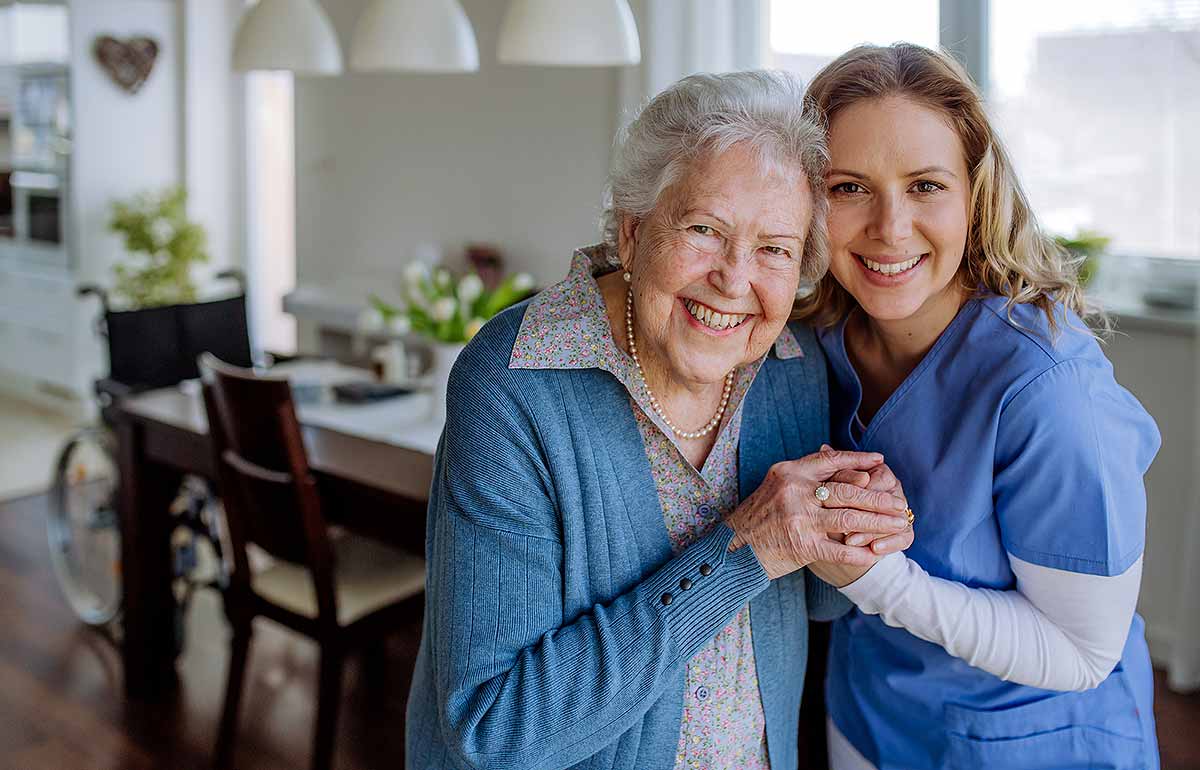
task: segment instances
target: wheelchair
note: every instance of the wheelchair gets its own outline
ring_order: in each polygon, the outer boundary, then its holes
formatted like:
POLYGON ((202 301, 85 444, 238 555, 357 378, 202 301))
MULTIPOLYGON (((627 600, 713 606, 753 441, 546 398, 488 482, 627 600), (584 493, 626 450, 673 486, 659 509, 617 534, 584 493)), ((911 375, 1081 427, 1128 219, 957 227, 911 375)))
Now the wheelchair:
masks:
MULTIPOLYGON (((198 378, 197 357, 205 351, 242 367, 253 366, 247 323, 245 281, 242 272, 233 270, 218 273, 216 279, 234 281, 237 295, 212 301, 130 310, 112 310, 105 290, 92 284, 77 288, 77 297, 96 296, 102 308, 94 329, 107 345, 109 376, 93 383, 100 418, 97 424, 84 427, 66 441, 57 459, 50 495, 47 534, 54 575, 70 608, 82 622, 119 638, 122 597, 120 523, 118 512, 120 482, 115 429, 118 407, 123 399, 144 391, 173 386, 198 378)), ((225 575, 222 514, 219 502, 204 479, 186 476, 169 511, 172 518, 171 541, 176 609, 176 654, 182 651, 183 618, 196 587, 222 587, 225 575)))

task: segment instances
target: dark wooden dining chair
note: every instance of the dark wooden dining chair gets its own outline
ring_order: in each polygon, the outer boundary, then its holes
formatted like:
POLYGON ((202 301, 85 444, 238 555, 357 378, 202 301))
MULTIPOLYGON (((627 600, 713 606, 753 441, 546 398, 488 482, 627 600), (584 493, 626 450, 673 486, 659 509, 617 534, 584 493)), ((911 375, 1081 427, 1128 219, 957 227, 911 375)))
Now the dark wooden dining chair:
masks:
POLYGON ((232 627, 232 645, 225 698, 216 748, 216 766, 231 767, 241 694, 254 618, 265 617, 314 639, 320 648, 318 701, 310 767, 321 770, 331 767, 345 654, 356 649, 377 650, 387 633, 409 622, 419 610, 424 583, 424 560, 352 533, 332 533, 323 514, 317 484, 310 469, 288 381, 284 377, 260 376, 205 354, 200 357, 204 400, 216 458, 232 553, 232 569, 224 595, 225 612, 232 627), (269 559, 251 558, 251 548, 269 559), (270 562, 265 568, 254 565, 261 560, 270 562))

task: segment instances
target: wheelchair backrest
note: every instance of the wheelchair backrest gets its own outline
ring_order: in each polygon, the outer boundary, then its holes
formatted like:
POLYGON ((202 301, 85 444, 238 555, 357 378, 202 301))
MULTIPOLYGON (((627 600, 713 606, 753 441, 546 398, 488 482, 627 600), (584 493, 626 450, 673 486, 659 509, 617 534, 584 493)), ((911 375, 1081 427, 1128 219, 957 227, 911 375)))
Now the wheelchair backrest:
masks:
POLYGON ((252 363, 248 329, 245 296, 239 295, 229 299, 105 313, 110 365, 110 379, 140 390, 172 386, 184 380, 198 378, 197 357, 207 351, 225 361, 240 367, 250 367, 252 363))

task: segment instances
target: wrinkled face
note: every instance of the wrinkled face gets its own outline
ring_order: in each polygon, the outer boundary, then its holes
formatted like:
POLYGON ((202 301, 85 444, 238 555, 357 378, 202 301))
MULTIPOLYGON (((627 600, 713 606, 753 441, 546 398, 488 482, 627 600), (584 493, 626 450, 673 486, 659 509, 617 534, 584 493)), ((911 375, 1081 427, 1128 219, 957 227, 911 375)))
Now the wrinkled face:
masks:
POLYGON ((803 247, 814 204, 803 173, 787 168, 767 174, 753 152, 737 144, 723 154, 698 161, 662 195, 655 209, 644 219, 622 218, 619 247, 622 262, 633 277, 635 327, 639 354, 645 365, 653 365, 681 383, 715 383, 736 367, 756 360, 769 350, 790 315, 798 285, 803 247))
POLYGON ((830 196, 829 230, 832 274, 874 320, 897 320, 941 317, 952 304, 955 313, 963 293, 955 278, 963 258, 968 231, 970 195, 970 182, 961 140, 942 115, 902 96, 858 102, 837 114, 830 127, 831 172, 828 177, 830 196))

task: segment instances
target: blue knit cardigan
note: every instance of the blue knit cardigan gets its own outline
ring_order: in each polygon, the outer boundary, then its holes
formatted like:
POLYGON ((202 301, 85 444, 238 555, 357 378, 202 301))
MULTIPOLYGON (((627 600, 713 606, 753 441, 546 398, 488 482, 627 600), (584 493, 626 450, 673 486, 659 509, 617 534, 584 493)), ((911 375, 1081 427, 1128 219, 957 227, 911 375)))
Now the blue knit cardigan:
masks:
MULTIPOLYGON (((461 353, 450 378, 446 427, 438 450, 427 518, 427 578, 424 628, 405 719, 407 768, 469 768, 670 770, 674 765, 683 708, 685 665, 748 602, 772 769, 797 768, 798 718, 807 652, 807 618, 832 619, 850 607, 840 594, 804 571, 770 582, 750 547, 726 553, 734 532, 723 523, 677 555, 672 551, 644 446, 624 386, 600 369, 548 370, 509 369, 510 356, 527 304, 523 303, 494 318, 461 353), (693 581, 691 590, 679 589, 683 578, 693 581)), ((746 398, 739 446, 739 487, 743 498, 757 487, 773 463, 811 453, 829 436, 826 363, 810 329, 792 325, 805 356, 786 360, 768 356, 746 398)))

